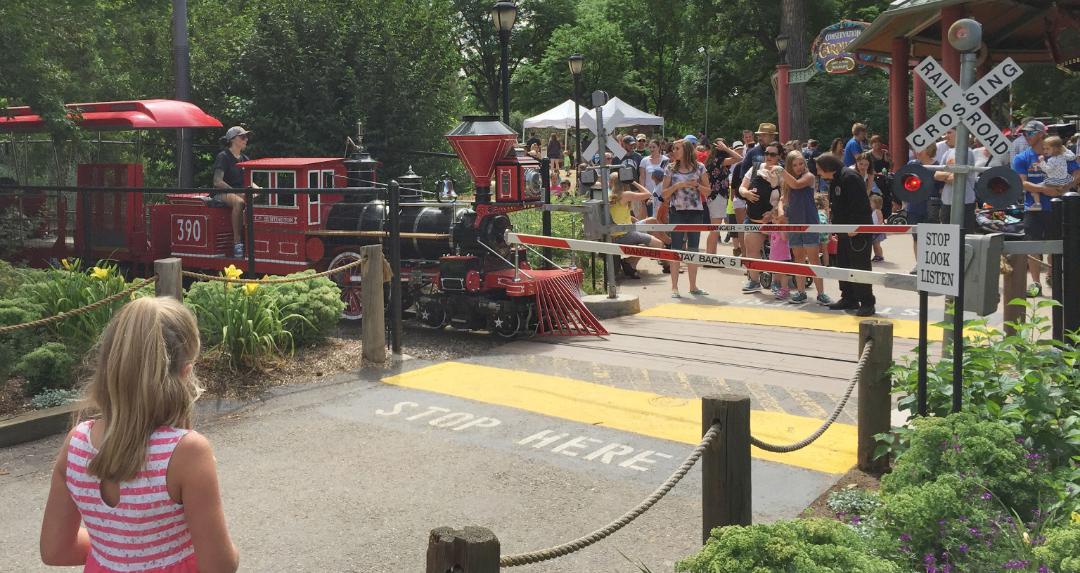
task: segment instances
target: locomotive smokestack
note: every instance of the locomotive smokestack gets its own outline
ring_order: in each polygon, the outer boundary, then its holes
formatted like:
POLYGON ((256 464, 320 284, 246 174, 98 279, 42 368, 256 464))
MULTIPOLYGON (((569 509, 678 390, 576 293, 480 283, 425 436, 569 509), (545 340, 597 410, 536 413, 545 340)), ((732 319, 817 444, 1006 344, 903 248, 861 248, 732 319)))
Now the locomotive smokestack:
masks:
POLYGON ((496 161, 505 156, 517 141, 517 133, 493 116, 465 116, 462 123, 456 127, 446 136, 451 145, 474 180, 476 191, 475 203, 487 203, 491 201, 491 182, 496 161))

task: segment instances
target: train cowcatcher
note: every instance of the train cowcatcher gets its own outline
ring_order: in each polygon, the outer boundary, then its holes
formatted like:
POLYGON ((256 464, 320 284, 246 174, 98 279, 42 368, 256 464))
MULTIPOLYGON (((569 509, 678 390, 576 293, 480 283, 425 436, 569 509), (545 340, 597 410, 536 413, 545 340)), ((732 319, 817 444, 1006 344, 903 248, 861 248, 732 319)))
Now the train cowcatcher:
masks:
MULTIPOLYGON (((15 208, 30 216, 54 215, 31 232, 14 258, 36 266, 56 265, 64 257, 114 260, 134 274, 146 274, 156 259, 179 256, 185 269, 215 273, 233 264, 250 276, 293 273, 307 269, 329 270, 358 260, 360 246, 389 243, 388 185, 378 180, 377 163, 359 142, 343 157, 279 157, 254 159, 241 163, 246 185, 260 187, 250 208, 254 240, 244 249, 254 249, 254 269, 248 271, 249 259, 232 257, 230 210, 207 191, 144 189, 142 163, 79 163, 74 188, 33 188, 17 180, 0 189, 0 210, 15 208), (145 205, 144 192, 164 192, 164 203, 145 205)), ((430 196, 420 189, 421 178, 410 172, 399 179, 400 271, 403 310, 412 308, 415 320, 424 327, 487 331, 500 336, 604 334, 603 328, 578 297, 583 274, 579 269, 532 269, 523 247, 512 247, 504 241, 505 232, 512 229, 510 212, 543 207, 540 163, 515 148, 517 133, 493 117, 469 116, 445 136, 474 181, 476 192, 472 203, 430 196)), ((144 100, 70 105, 73 119, 83 127, 99 131, 222 127, 220 122, 190 103, 170 100, 144 100)), ((342 289, 345 319, 363 319, 359 268, 329 275, 342 289)), ((0 132, 27 133, 42 131, 45 123, 28 108, 19 107, 0 115, 0 132)))

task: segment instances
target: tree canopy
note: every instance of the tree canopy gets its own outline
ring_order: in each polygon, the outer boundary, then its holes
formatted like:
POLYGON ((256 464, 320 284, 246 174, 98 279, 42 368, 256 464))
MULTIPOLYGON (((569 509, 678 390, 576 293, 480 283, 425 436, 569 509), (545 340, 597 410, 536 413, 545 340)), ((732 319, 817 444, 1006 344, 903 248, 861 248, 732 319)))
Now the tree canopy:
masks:
MULTIPOLYGON (((457 168, 456 162, 409 154, 413 151, 449 151, 443 136, 464 113, 497 113, 499 105, 499 41, 490 17, 492 0, 246 0, 237 2, 187 0, 193 102, 228 125, 243 123, 257 133, 250 149, 252 155, 341 155, 345 136, 353 134, 357 120, 364 123, 367 141, 383 164, 385 177, 400 174, 412 163, 423 176, 457 168)), ((642 0, 521 0, 510 46, 512 123, 549 108, 574 95, 566 58, 575 53, 584 54, 583 95, 601 88, 644 110, 666 117, 669 132, 699 131, 704 125, 705 87, 708 81, 710 133, 733 136, 764 121, 777 121, 771 78, 779 56, 774 40, 781 23, 782 4, 745 0, 689 0, 667 4, 642 0)), ((6 0, 0 4, 0 42, 7 54, 0 61, 0 105, 29 105, 45 116, 55 139, 78 138, 78 131, 64 118, 63 102, 171 97, 174 89, 171 43, 172 3, 159 0, 6 0)), ((878 69, 841 76, 818 75, 807 85, 805 97, 810 135, 825 141, 845 135, 852 121, 865 121, 877 133, 887 130, 887 76, 878 69)), ((1016 115, 1057 115, 1073 112, 1069 96, 1080 82, 1049 66, 1029 66, 1014 92, 1016 115)), ((888 6, 888 0, 783 0, 799 3, 806 20, 785 25, 804 28, 807 43, 823 27, 843 18, 869 21, 888 6)), ((173 167, 170 134, 155 134, 150 162, 163 178, 173 167)), ((197 134, 203 178, 221 133, 197 134)), ((809 54, 788 56, 795 67, 809 63, 809 54)))

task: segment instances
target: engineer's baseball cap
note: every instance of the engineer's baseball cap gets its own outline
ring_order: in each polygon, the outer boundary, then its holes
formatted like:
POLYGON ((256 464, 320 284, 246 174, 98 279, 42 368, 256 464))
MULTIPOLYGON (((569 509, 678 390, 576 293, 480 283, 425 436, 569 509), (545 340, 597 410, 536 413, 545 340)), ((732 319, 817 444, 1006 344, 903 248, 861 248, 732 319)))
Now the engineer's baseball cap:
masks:
POLYGON ((228 129, 225 135, 225 140, 230 141, 236 137, 244 135, 252 134, 254 132, 246 130, 240 126, 233 126, 228 129))

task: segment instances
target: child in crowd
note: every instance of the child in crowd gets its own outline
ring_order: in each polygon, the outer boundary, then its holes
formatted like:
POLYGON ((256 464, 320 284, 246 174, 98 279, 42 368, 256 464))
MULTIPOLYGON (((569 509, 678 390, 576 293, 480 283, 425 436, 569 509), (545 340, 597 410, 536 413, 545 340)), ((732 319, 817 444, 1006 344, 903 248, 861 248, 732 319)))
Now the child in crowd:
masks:
MULTIPOLYGON (((1049 136, 1044 141, 1044 149, 1047 155, 1040 155, 1038 167, 1045 173, 1046 177, 1043 183, 1050 186, 1066 186, 1072 183, 1072 177, 1068 174, 1067 163, 1076 159, 1076 155, 1065 147, 1063 140, 1057 136, 1049 136)), ((1033 199, 1033 205, 1028 207, 1028 211, 1041 210, 1040 193, 1031 192, 1033 199)))
MULTIPOLYGON (((872 214, 873 225, 883 225, 884 223, 882 208, 883 204, 883 199, 881 195, 877 194, 872 194, 869 198, 872 214)), ((880 262, 884 261, 883 252, 881 244, 885 237, 883 233, 873 234, 873 248, 874 256, 872 262, 880 262)))
POLYGON ((239 557, 226 529, 213 454, 206 438, 191 430, 194 403, 201 391, 192 370, 201 346, 195 316, 175 299, 144 297, 126 304, 112 319, 100 337, 97 369, 87 389, 87 399, 101 417, 80 422, 68 435, 56 459, 41 530, 40 551, 44 564, 62 566, 84 565, 85 572, 150 571, 165 573, 192 573, 196 571, 236 571, 239 557))
MULTIPOLYGON (((817 209, 819 223, 826 226, 829 222, 829 202, 827 193, 815 193, 815 205, 817 209)), ((832 241, 832 233, 820 233, 819 240, 819 255, 822 262, 821 264, 828 267, 830 263, 830 245, 832 241)))
MULTIPOLYGON (((768 235, 770 248, 769 261, 791 261, 792 257, 787 232, 770 231, 768 235)), ((790 294, 789 281, 789 274, 773 273, 772 285, 776 300, 787 300, 790 294)), ((778 216, 775 210, 766 213, 763 220, 764 224, 787 224, 786 217, 778 216)))

